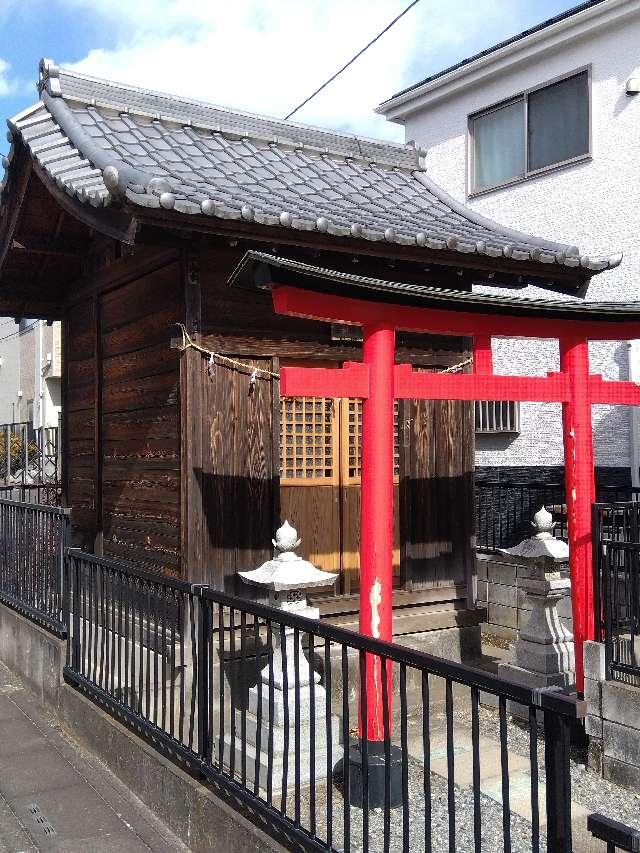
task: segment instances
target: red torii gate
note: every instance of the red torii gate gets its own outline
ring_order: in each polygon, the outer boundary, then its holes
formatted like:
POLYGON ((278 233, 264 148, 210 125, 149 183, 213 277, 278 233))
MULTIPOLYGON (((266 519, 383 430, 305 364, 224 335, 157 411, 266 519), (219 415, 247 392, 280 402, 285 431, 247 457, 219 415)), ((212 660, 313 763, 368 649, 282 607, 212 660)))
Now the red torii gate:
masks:
MULTIPOLYGON (((583 641, 594 638, 594 608, 591 539, 591 506, 595 499, 591 405, 597 403, 640 405, 640 388, 633 383, 604 381, 601 376, 589 374, 588 340, 623 340, 638 337, 639 323, 607 303, 593 305, 611 309, 611 317, 592 319, 580 303, 580 313, 564 302, 564 315, 559 302, 547 302, 560 316, 545 310, 545 302, 532 302, 537 312, 507 313, 499 297, 486 298, 484 310, 465 310, 419 307, 325 293, 272 283, 273 306, 278 314, 361 326, 363 331, 363 363, 347 362, 341 370, 314 368, 281 368, 280 394, 287 396, 357 397, 363 399, 360 571, 360 631, 387 641, 392 639, 393 459, 393 398, 464 400, 487 399, 562 403, 564 449, 577 688, 583 690, 583 641), (396 330, 472 337, 474 342, 473 374, 415 373, 410 365, 394 364, 396 330), (499 376, 492 372, 491 337, 521 337, 558 338, 561 370, 543 377, 499 376), (494 303, 500 313, 491 310, 494 303)), ((380 662, 373 655, 367 659, 368 740, 384 740, 380 662)), ((461 304, 468 294, 458 294, 461 304)))

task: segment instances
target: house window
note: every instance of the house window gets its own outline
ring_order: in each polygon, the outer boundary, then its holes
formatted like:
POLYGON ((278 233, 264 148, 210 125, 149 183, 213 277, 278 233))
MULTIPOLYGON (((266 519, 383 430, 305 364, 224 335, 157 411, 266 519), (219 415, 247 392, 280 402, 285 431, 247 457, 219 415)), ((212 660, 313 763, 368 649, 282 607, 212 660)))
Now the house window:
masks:
POLYGON ((547 169, 571 162, 589 155, 589 90, 588 73, 586 70, 562 80, 528 91, 506 103, 497 105, 469 118, 472 148, 471 192, 476 193, 524 179, 531 175, 547 169))
POLYGON ((475 401, 475 433, 480 434, 488 434, 505 433, 516 434, 520 432, 520 414, 519 403, 515 401, 475 401))

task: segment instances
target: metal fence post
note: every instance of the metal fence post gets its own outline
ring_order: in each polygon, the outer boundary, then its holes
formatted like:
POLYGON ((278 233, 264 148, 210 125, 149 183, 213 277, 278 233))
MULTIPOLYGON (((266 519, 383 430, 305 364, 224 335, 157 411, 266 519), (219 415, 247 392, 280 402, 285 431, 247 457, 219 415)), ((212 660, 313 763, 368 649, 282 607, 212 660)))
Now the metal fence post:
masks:
POLYGON ((547 830, 547 853, 572 853, 571 804, 570 749, 570 720, 560 713, 544 710, 544 716, 547 830))
POLYGON ((207 761, 211 753, 209 709, 210 675, 210 646, 212 630, 212 624, 211 603, 200 595, 194 590, 192 601, 197 597, 198 605, 198 626, 196 655, 197 667, 198 728, 198 750, 202 760, 207 761))
POLYGON ((67 553, 69 521, 69 513, 66 511, 62 517, 57 561, 59 568, 59 585, 58 587, 61 600, 62 622, 67 632, 67 637, 69 637, 70 629, 70 595, 69 572, 67 553))
POLYGON ((80 559, 75 557, 68 550, 67 554, 69 582, 71 582, 71 575, 73 580, 73 626, 72 649, 72 667, 75 672, 80 672, 81 655, 80 640, 80 615, 81 605, 80 559))

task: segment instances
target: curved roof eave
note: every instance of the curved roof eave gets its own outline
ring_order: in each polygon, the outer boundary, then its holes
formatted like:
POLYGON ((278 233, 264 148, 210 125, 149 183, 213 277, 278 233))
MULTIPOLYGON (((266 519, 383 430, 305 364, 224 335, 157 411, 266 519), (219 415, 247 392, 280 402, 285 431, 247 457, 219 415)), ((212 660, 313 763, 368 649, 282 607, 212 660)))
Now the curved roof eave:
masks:
POLYGON ((579 253, 578 247, 533 237, 500 225, 468 209, 437 186, 424 171, 421 153, 411 146, 391 144, 250 115, 96 79, 61 69, 48 59, 40 61, 40 102, 9 121, 12 138, 25 144, 44 177, 85 207, 103 208, 123 206, 135 216, 136 209, 154 208, 213 221, 235 219, 284 230, 298 230, 354 239, 426 248, 431 253, 446 252, 446 257, 477 255, 512 262, 525 261, 539 270, 542 277, 553 278, 553 270, 566 268, 583 278, 620 264, 621 253, 596 258, 579 253))

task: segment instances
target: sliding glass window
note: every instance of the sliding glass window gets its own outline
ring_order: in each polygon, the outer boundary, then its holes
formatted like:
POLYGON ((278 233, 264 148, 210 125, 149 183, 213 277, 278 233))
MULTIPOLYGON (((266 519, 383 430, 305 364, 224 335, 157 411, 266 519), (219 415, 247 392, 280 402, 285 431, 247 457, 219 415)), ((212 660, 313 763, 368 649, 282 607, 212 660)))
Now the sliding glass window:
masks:
POLYGON ((570 77, 525 93, 509 101, 470 117, 471 149, 471 194, 521 180, 540 171, 577 160, 589 155, 589 80, 587 70, 570 77))

